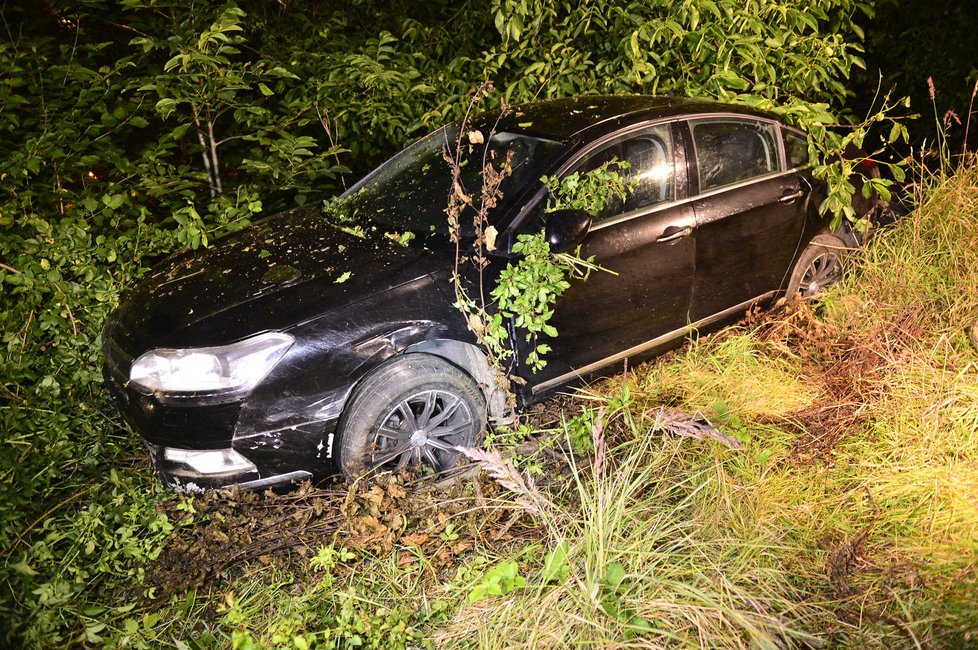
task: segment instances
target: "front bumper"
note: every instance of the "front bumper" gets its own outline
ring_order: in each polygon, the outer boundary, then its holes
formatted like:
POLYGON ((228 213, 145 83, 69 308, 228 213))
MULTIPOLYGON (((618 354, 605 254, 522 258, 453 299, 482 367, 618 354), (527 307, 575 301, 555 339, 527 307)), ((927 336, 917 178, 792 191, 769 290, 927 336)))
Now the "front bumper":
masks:
POLYGON ((105 338, 105 385, 119 410, 133 431, 137 432, 150 451, 155 469, 165 484, 179 492, 193 492, 237 486, 250 489, 261 489, 308 480, 316 481, 338 473, 333 457, 334 434, 348 388, 311 397, 303 393, 289 401, 289 387, 261 385, 249 394, 223 402, 216 402, 206 396, 176 396, 139 391, 127 380, 132 358, 106 333, 105 338))
POLYGON ((229 489, 235 487, 246 489, 260 489, 298 483, 313 477, 313 473, 306 470, 296 470, 279 474, 262 476, 255 464, 232 448, 200 450, 184 449, 147 443, 154 466, 165 483, 179 493, 193 494, 212 489, 229 489))
POLYGON ((150 452, 154 467, 166 485, 180 493, 197 493, 212 489, 225 489, 237 486, 246 489, 263 489, 323 478, 336 472, 332 457, 332 446, 338 415, 330 413, 323 419, 269 431, 255 431, 240 423, 244 402, 221 404, 195 404, 193 400, 169 401, 135 391, 107 367, 106 384, 116 405, 132 429, 137 432, 150 452))

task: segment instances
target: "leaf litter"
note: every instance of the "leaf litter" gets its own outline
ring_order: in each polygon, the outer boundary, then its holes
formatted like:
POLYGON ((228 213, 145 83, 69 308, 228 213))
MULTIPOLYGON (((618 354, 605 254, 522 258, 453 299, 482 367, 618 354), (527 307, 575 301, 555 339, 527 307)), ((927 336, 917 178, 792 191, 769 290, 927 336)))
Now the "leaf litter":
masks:
POLYGON ((209 492, 190 501, 174 501, 162 507, 173 521, 180 522, 147 574, 147 584, 164 598, 191 589, 217 589, 246 570, 250 563, 275 564, 285 567, 305 566, 320 548, 331 545, 356 551, 358 557, 396 555, 397 566, 409 566, 424 557, 434 580, 453 575, 467 551, 507 544, 540 534, 519 509, 497 498, 502 489, 490 480, 436 482, 430 478, 409 480, 384 474, 347 485, 340 482, 318 488, 307 482, 294 491, 284 494, 238 490, 209 492))
POLYGON ((802 465, 819 462, 832 463, 836 448, 849 435, 869 423, 868 405, 886 389, 885 380, 889 369, 917 351, 921 339, 927 331, 925 307, 907 308, 864 332, 851 323, 848 327, 828 323, 817 315, 815 305, 796 299, 785 303, 781 312, 752 312, 748 325, 758 331, 762 340, 780 344, 802 359, 802 372, 810 384, 821 387, 822 396, 811 404, 785 416, 788 427, 797 434, 793 457, 794 462, 802 465))

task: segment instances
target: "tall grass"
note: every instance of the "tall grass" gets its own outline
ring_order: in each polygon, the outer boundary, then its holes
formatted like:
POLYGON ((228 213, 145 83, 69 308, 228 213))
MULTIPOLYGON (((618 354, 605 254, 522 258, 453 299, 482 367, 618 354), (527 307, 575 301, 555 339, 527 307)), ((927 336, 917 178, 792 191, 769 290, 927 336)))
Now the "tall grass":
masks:
POLYGON ((692 344, 676 354, 633 371, 626 392, 615 379, 579 407, 591 412, 569 421, 568 428, 594 422, 601 405, 601 427, 610 442, 601 467, 574 464, 566 489, 552 496, 555 514, 547 527, 548 548, 567 542, 569 574, 561 584, 533 582, 533 560, 522 557, 530 584, 506 596, 462 606, 435 638, 447 646, 506 647, 974 647, 978 642, 978 357, 965 332, 978 318, 978 166, 972 165, 926 189, 920 209, 874 238, 843 285, 816 308, 781 313, 752 329, 741 327, 692 344), (655 415, 663 402, 700 413, 747 442, 743 450, 656 433, 655 415))

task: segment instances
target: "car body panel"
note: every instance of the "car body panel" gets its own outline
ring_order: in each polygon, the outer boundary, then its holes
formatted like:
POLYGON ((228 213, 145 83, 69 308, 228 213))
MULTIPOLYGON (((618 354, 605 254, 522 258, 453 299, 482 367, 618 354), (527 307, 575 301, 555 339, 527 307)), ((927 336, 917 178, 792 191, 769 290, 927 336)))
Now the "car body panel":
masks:
POLYGON ((805 219, 805 201, 800 198, 787 205, 779 201, 783 197, 802 192, 801 184, 795 175, 784 174, 766 178, 742 186, 729 188, 694 200, 693 204, 696 220, 696 276, 694 281, 690 318, 695 321, 781 286, 787 279, 792 260, 801 251, 805 219))
MULTIPOLYGON (((582 258, 594 257, 594 263, 609 271, 592 271, 587 280, 573 282, 557 303, 551 323, 558 331, 559 355, 552 355, 545 368, 535 373, 521 366, 521 376, 532 385, 564 375, 687 324, 695 257, 693 237, 685 237, 667 242, 656 241, 667 236, 668 229, 693 229, 694 218, 691 206, 684 201, 664 208, 632 215, 627 219, 592 229, 581 248, 582 258)), ((522 336, 516 338, 516 347, 522 352, 529 345, 522 336)))

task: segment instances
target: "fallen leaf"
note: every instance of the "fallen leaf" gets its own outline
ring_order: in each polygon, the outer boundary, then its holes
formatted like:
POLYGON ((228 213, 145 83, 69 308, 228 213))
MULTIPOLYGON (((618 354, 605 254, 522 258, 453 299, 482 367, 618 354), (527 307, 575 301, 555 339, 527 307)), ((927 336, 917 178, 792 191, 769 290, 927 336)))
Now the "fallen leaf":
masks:
POLYGON ((362 495, 364 499, 379 505, 383 502, 385 494, 384 490, 379 486, 375 485, 367 492, 362 495))
POLYGON ((416 533, 402 537, 399 541, 406 546, 421 546, 431 539, 430 535, 419 533, 416 533))
POLYGON ((365 515, 360 517, 359 516, 357 523, 360 530, 364 531, 383 527, 379 520, 375 517, 371 515, 365 515))
POLYGON ((458 555, 474 548, 474 542, 470 539, 464 539, 466 540, 461 540, 451 546, 451 550, 454 554, 458 555))
POLYGON ((397 563, 397 567, 401 568, 417 563, 417 559, 414 555, 407 553, 402 553, 398 558, 397 563))
POLYGON ((406 490, 401 486, 396 484, 392 484, 388 486, 387 492, 392 498, 399 499, 405 498, 407 494, 406 490))

